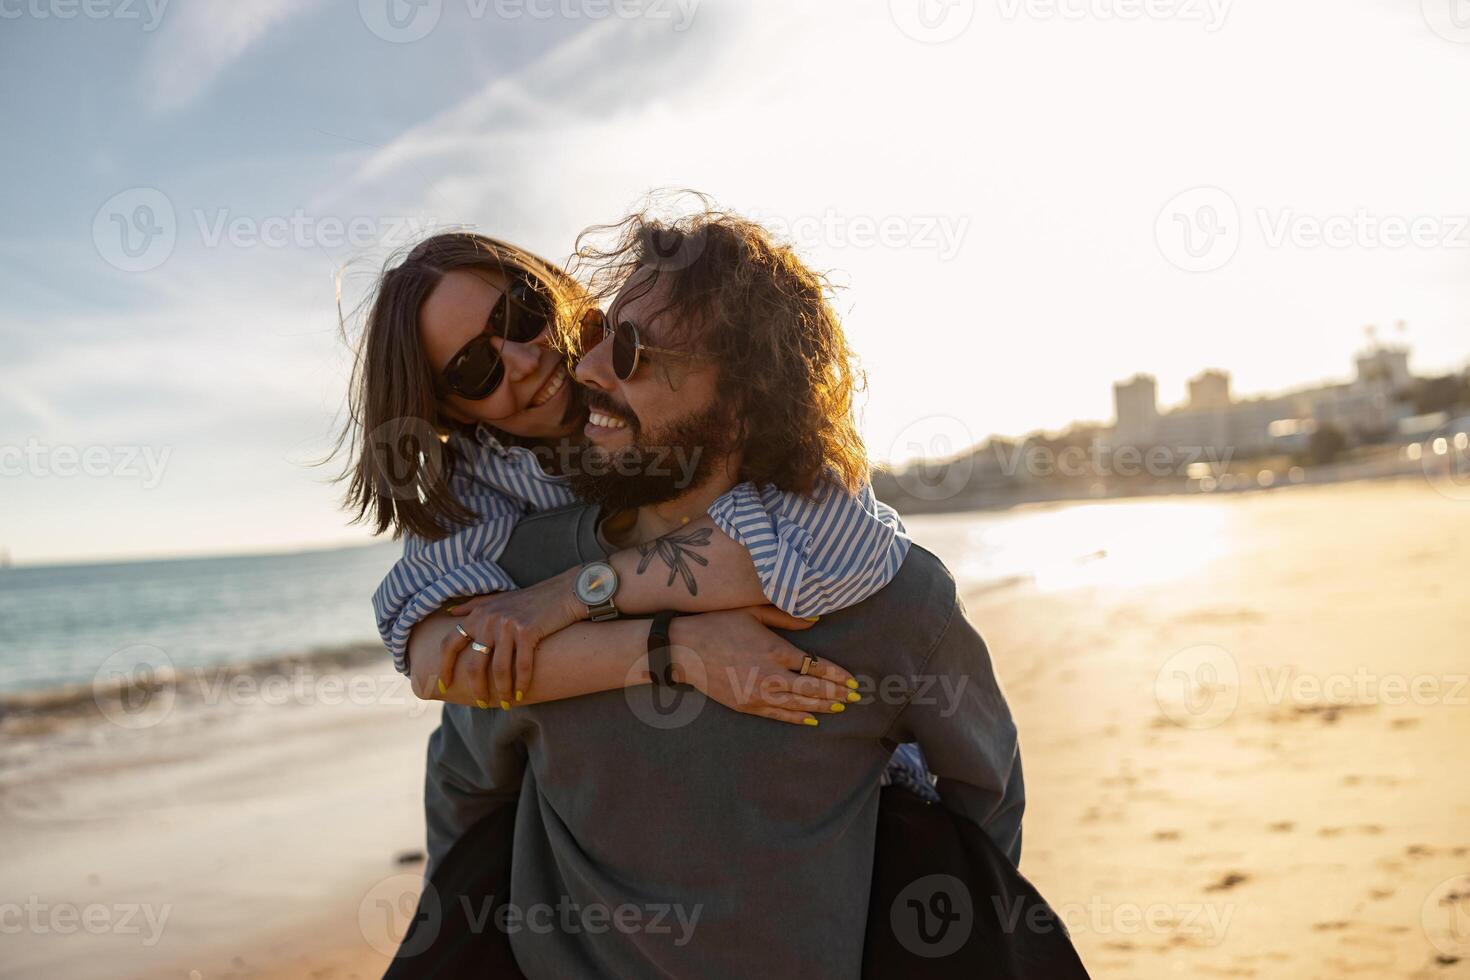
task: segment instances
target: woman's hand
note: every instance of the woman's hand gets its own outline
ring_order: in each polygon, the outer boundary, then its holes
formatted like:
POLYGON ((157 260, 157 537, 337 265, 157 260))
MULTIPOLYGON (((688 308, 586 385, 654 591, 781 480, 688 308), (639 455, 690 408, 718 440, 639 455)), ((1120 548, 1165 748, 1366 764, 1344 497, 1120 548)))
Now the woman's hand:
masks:
POLYGON ((809 629, 813 622, 790 616, 770 604, 675 618, 671 625, 672 660, 677 680, 695 687, 707 696, 733 710, 794 724, 817 725, 817 715, 838 712, 860 700, 855 679, 848 671, 825 659, 818 660, 804 676, 799 673, 805 653, 771 631, 809 629))
POLYGON ((504 700, 513 694, 517 701, 531 685, 536 646, 546 637, 580 620, 577 601, 572 591, 573 578, 564 573, 526 589, 476 597, 447 610, 458 619, 463 631, 455 630, 445 639, 439 677, 454 678, 459 658, 470 657, 474 691, 478 700, 490 701, 493 689, 504 700), (488 648, 488 652, 471 648, 472 641, 488 648))

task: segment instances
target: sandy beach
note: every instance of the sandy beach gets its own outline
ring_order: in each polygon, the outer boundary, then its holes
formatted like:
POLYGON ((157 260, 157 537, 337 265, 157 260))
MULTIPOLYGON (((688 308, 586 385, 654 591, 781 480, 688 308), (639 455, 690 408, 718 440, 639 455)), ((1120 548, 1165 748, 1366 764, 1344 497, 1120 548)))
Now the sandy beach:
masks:
MULTIPOLYGON (((913 518, 912 533, 957 570, 970 617, 989 641, 1020 724, 1030 800, 1022 868, 1065 918, 1094 977, 1470 978, 1470 682, 1470 508, 1414 478, 1223 496, 1029 508, 996 522, 961 514, 913 518), (1035 572, 983 583, 965 567, 978 542, 1007 537, 1049 543, 1035 572)), ((321 676, 309 696, 270 698, 246 684, 227 708, 182 698, 161 718, 136 728, 96 721, 27 732, 8 727, 0 774, 0 853, 8 915, 0 977, 377 977, 385 964, 395 923, 411 908, 422 838, 420 795, 424 743, 438 712, 414 701, 384 664, 366 672, 358 696, 329 697, 321 676)))

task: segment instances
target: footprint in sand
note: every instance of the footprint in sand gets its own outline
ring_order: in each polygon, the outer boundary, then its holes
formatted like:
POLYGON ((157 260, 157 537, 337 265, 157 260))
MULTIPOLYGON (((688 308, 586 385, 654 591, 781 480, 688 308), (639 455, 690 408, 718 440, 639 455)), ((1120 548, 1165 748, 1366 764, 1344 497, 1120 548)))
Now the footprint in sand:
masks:
POLYGON ((1215 892, 1231 890, 1237 886, 1250 880, 1248 875, 1236 872, 1231 872, 1224 875, 1221 879, 1205 888, 1206 892, 1215 892))

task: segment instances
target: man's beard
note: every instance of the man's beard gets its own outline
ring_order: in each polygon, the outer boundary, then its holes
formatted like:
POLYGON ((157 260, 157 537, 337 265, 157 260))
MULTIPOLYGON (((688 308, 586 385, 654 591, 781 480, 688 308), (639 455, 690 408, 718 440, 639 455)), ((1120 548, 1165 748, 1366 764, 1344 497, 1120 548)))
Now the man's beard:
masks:
MULTIPOLYGON (((705 482, 718 464, 726 458, 733 439, 732 422, 716 404, 646 433, 634 421, 628 420, 633 432, 632 444, 609 452, 589 443, 568 477, 570 487, 581 500, 600 505, 605 512, 613 513, 666 502, 705 482)), ((627 415, 619 412, 617 416, 627 420, 627 415)))

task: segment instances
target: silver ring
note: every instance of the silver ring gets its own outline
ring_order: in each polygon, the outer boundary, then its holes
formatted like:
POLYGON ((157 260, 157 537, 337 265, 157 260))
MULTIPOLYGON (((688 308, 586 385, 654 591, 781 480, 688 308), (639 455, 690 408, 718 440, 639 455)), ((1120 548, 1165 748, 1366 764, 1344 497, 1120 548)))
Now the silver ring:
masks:
POLYGON ((487 654, 491 652, 489 646, 477 641, 471 640, 469 646, 471 650, 478 653, 487 654))
POLYGON ((470 636, 462 624, 457 623, 455 626, 455 630, 463 637, 469 640, 473 641, 473 637, 470 636))

